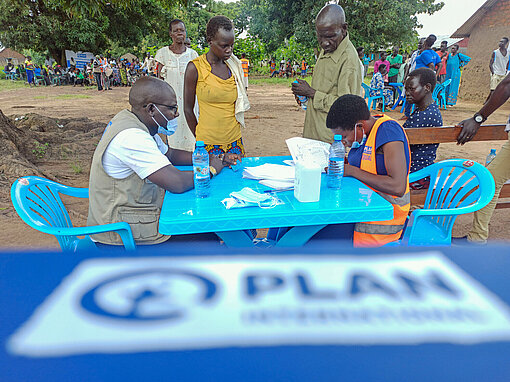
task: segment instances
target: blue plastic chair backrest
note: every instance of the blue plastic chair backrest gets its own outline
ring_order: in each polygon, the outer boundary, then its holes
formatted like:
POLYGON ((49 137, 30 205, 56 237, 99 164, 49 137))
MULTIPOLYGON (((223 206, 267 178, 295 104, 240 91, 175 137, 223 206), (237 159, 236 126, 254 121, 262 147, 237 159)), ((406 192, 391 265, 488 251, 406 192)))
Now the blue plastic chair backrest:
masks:
POLYGON ((369 97, 370 96, 369 91, 370 91, 370 87, 366 84, 362 82, 362 86, 364 90, 364 97, 365 99, 369 97))
POLYGON ((64 236, 58 235, 58 228, 72 228, 73 226, 68 213, 60 197, 60 193, 76 197, 88 198, 88 188, 75 188, 59 184, 50 180, 34 176, 30 176, 17 179, 11 189, 11 200, 18 214, 27 224, 33 228, 49 234, 55 235, 63 251, 74 251, 80 238, 73 236, 64 236))
POLYGON ((39 68, 35 68, 35 72, 34 70, 36 76, 40 76, 41 74, 41 69, 39 68))
POLYGON ((437 101, 438 97, 438 96, 444 88, 443 84, 437 83, 433 91, 432 97, 434 101, 437 101))
MULTIPOLYGON (((494 196, 495 188, 493 177, 485 167, 472 161, 463 159, 452 159, 436 163, 409 175, 409 183, 430 176, 430 184, 424 205, 423 210, 449 210, 435 215, 431 213, 424 217, 444 232, 445 236, 451 240, 451 230, 457 216, 463 214, 474 212, 482 208, 490 202, 494 196)), ((422 210, 416 210, 416 215, 420 215, 422 210)), ((408 237, 410 245, 413 239, 408 237)))
POLYGON ((442 83, 443 88, 446 89, 447 86, 449 86, 452 80, 450 79, 447 80, 442 83))

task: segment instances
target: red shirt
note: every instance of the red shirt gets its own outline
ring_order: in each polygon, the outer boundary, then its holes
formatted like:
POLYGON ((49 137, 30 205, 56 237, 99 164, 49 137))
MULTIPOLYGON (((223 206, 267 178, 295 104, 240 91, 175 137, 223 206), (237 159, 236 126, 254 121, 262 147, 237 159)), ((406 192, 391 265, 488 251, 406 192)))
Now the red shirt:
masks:
POLYGON ((449 56, 449 54, 447 51, 443 53, 442 51, 437 51, 437 54, 441 57, 442 65, 443 65, 440 72, 437 74, 440 75, 446 74, 446 70, 447 60, 449 56))

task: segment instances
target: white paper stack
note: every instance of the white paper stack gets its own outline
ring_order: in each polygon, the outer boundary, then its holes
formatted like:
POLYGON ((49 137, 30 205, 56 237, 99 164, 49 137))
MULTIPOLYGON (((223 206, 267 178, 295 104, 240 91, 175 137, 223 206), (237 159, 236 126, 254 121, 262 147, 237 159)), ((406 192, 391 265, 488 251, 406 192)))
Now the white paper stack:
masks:
POLYGON ((321 167, 322 172, 328 166, 330 143, 320 141, 299 137, 294 137, 286 140, 287 145, 294 162, 301 161, 309 163, 314 162, 321 167))
POLYGON ((293 188, 295 173, 294 167, 285 165, 274 164, 266 163, 267 164, 253 167, 245 167, 243 173, 243 178, 259 180, 259 183, 275 189, 280 189, 293 188))

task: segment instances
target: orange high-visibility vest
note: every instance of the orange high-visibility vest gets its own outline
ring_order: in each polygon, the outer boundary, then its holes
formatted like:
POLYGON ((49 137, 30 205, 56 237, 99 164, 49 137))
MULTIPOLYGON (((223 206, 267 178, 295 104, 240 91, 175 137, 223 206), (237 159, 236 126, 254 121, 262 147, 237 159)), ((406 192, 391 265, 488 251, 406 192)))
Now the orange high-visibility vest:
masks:
MULTIPOLYGON (((392 204, 394 212, 394 216, 392 220, 384 221, 356 223, 354 231, 353 243, 355 247, 373 247, 382 246, 393 241, 399 240, 410 208, 410 200, 409 181, 407 176, 405 194, 401 197, 395 196, 374 190, 377 193, 392 204)), ((377 174, 376 161, 376 151, 375 147, 377 132, 382 123, 394 119, 382 114, 373 127, 369 135, 363 151, 360 169, 373 174, 377 174)), ((407 142, 408 148, 410 144, 407 142)))
POLYGON ((301 70, 306 70, 306 62, 303 60, 301 64, 301 70))
POLYGON ((249 60, 245 58, 244 58, 240 60, 241 62, 244 74, 244 77, 248 77, 249 69, 249 60))

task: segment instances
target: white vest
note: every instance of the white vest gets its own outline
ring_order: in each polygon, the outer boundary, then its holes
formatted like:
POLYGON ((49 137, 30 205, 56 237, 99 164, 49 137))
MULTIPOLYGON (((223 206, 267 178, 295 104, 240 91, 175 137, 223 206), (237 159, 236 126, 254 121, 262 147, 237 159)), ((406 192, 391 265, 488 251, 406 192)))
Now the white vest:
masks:
POLYGON ((503 56, 503 55, 499 49, 498 49, 494 51, 495 58, 494 56, 493 70, 494 74, 503 76, 506 75, 509 62, 509 55, 508 50, 506 56, 503 56))

